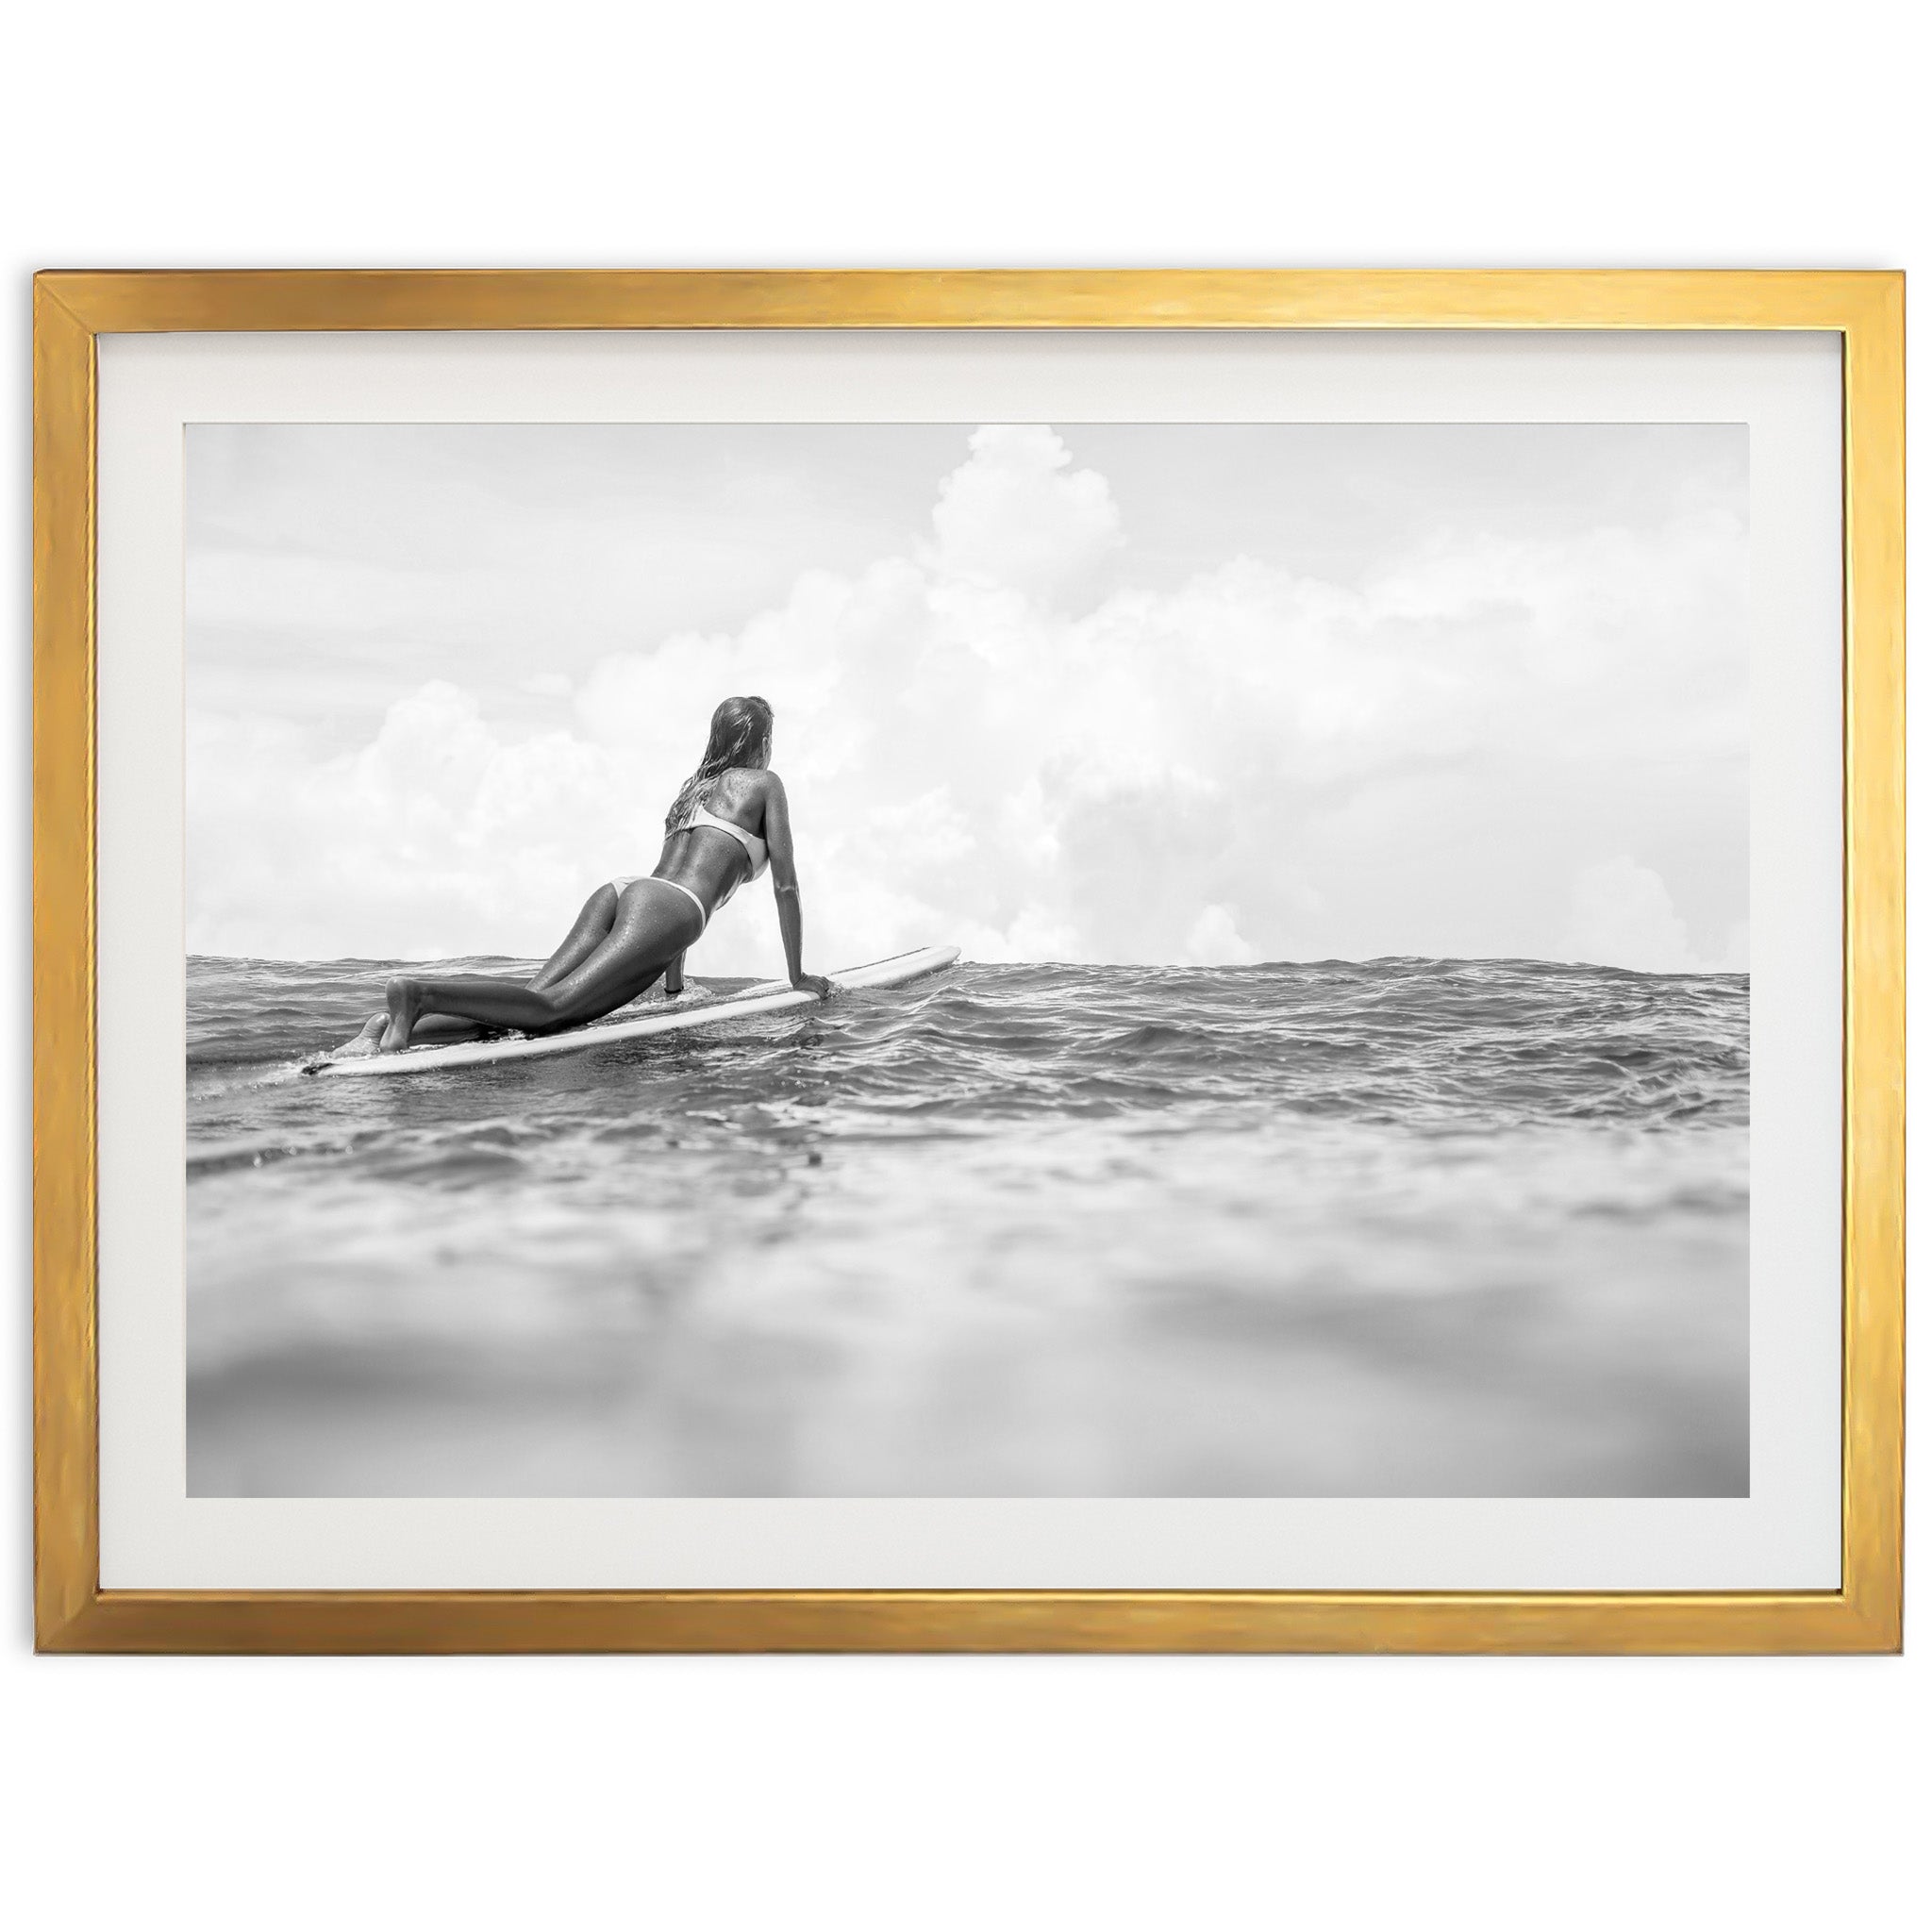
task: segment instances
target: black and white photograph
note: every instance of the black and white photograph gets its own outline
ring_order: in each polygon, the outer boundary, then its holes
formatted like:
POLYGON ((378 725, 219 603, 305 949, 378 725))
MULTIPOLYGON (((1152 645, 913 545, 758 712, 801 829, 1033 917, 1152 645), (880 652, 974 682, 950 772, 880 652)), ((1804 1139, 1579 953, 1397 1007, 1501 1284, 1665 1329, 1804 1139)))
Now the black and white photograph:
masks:
POLYGON ((194 1497, 1740 1497, 1749 1495, 1749 437, 1736 423, 192 424, 186 436, 187 1475, 194 1497))
POLYGON ((1932 1170, 1905 1129, 1932 1068, 1907 855, 1932 855, 1932 786, 1910 767, 1907 578, 1932 582, 1932 518, 1906 510, 1932 364, 1926 72, 1897 0, 1790 18, 1737 6, 1197 7, 275 8, 190 0, 167 8, 25 7, 9 17, 12 436, 13 1000, 12 1641, 0 1663, 18 1924, 254 1932, 636 1925, 675 1932, 966 1932, 1285 1925, 1310 1932, 1776 1932, 1932 1924, 1924 1798, 1932 1649, 1905 1560, 1932 1535, 1927 1380, 1909 1375, 1908 1238, 1932 1170))

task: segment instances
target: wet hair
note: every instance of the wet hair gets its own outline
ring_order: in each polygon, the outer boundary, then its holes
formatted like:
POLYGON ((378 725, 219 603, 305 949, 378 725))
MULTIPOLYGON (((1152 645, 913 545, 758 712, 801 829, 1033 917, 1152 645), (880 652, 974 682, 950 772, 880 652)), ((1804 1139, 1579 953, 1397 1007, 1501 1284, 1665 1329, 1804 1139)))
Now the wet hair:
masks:
POLYGON ((762 764, 769 756, 773 726, 773 708, 759 696, 733 696, 722 702, 712 715, 708 744, 700 764, 680 789, 665 819, 667 834, 681 829, 699 807, 707 806, 717 778, 730 769, 762 764))

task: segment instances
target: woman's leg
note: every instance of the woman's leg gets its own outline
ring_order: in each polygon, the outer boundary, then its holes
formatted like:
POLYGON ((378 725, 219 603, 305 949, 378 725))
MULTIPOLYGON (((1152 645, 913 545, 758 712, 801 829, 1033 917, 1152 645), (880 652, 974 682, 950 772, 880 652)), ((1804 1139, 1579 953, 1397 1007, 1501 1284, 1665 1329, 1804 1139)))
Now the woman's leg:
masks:
MULTIPOLYGON (((417 1045, 462 1043, 482 1037, 487 1030, 480 1023, 438 1013, 422 1013, 411 1031, 411 1043, 417 1045)), ((388 1028, 390 1016, 386 1009, 371 1016, 353 1039, 334 1050, 331 1057, 339 1058, 364 1057, 381 1051, 381 1041, 388 1028)))
POLYGON ((603 942, 612 928, 618 905, 618 893, 608 881, 589 896, 565 940, 529 982, 539 990, 555 984, 577 967, 603 942))
MULTIPOLYGON (((586 959, 610 932, 619 897, 608 882, 596 889, 587 899, 568 935, 529 983, 540 989, 555 983, 586 959)), ((475 1039, 483 1028, 477 1021, 425 1011, 410 1032, 412 1044, 453 1043, 475 1039)), ((373 1015, 353 1040, 336 1051, 339 1058, 356 1057, 376 1052, 389 1024, 387 1011, 373 1015)))
POLYGON ((631 890, 623 896, 608 934, 576 967, 546 986, 479 974, 433 979, 401 975, 390 980, 387 993, 389 1023, 381 1041, 382 1051, 394 1051, 409 1043, 420 1017, 433 1013, 541 1033, 585 1023, 623 1006, 647 989, 670 960, 690 946, 703 929, 700 915, 683 893, 668 888, 657 891, 631 890))

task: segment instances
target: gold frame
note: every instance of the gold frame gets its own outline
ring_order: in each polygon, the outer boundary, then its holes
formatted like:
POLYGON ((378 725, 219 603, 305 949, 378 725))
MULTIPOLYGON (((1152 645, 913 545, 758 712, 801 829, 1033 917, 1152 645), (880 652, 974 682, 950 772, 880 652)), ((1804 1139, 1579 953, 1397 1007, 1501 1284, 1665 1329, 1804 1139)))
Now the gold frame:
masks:
POLYGON ((215 1652, 710 1650, 1649 1652, 1880 1652, 1901 1645, 1904 1341, 1904 277, 1896 273, 1507 272, 313 272, 43 273, 34 282, 34 1343, 36 1635, 41 1650, 215 1652), (1819 330, 1842 341, 1845 614, 1842 1573, 1835 1591, 1570 1593, 1114 1591, 103 1591, 98 1575, 94 974, 95 338, 119 332, 665 328, 1267 328, 1819 330))

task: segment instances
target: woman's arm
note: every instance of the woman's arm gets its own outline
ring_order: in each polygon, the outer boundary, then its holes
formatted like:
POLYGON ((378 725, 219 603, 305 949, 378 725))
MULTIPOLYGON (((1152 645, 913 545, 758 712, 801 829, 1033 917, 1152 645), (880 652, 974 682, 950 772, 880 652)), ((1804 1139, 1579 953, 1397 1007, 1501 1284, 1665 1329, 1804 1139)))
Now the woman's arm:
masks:
POLYGON ((821 976, 805 974, 802 965, 802 915, 788 802, 782 782, 775 774, 767 774, 764 802, 764 831, 789 978, 793 987, 813 991, 822 997, 829 995, 832 987, 821 976))
POLYGON ((679 953, 665 968, 663 975, 663 991, 666 998, 675 998, 683 992, 685 985, 684 971, 685 953, 679 953))

